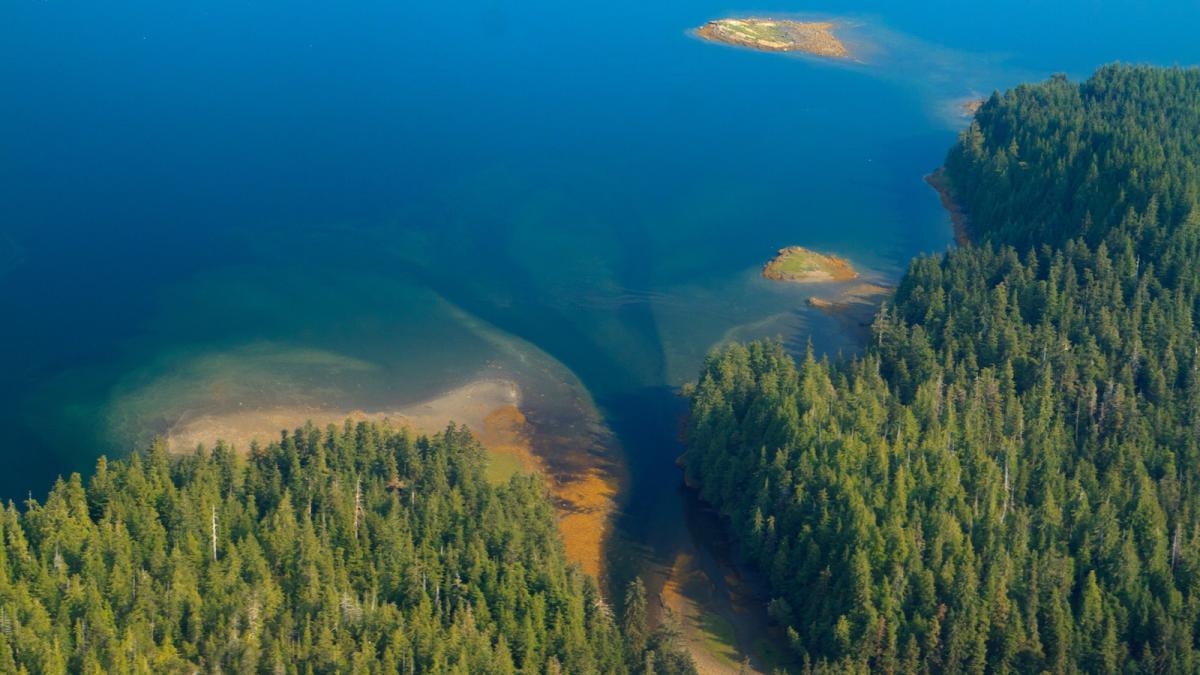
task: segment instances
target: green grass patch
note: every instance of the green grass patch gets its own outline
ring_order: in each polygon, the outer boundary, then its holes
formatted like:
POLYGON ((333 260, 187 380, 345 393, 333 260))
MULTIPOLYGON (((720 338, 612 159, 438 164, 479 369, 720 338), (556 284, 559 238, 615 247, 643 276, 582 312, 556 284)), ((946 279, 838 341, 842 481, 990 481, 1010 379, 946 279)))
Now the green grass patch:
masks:
POLYGON ((806 251, 802 253, 790 253, 780 257, 775 261, 780 271, 800 274, 824 269, 825 265, 824 259, 820 256, 811 252, 806 251))
POLYGON ((507 484, 514 475, 523 472, 524 468, 520 458, 512 454, 488 452, 488 462, 485 472, 486 479, 494 485, 507 484))
POLYGON ((741 655, 736 646, 736 637, 733 624, 726 618, 714 613, 706 613, 701 620, 699 627, 704 649, 723 663, 736 671, 740 667, 741 655))
POLYGON ((782 24, 776 24, 772 26, 765 25, 761 23, 754 23, 737 27, 736 31, 748 37, 756 39, 785 42, 794 39, 791 31, 786 30, 782 24))

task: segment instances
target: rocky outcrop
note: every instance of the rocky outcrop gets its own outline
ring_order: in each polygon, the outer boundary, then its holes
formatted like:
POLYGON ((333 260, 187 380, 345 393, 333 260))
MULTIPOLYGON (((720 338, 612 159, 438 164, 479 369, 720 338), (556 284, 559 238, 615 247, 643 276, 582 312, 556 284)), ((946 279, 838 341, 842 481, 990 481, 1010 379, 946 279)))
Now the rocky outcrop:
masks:
POLYGON ((844 43, 833 34, 835 24, 831 22, 805 22, 764 18, 744 18, 740 19, 722 19, 709 22, 696 31, 699 36, 708 40, 747 47, 764 51, 797 51, 830 58, 849 58, 850 54, 844 43))
POLYGON ((849 281, 859 276, 847 260, 840 257, 818 253, 800 246, 791 246, 779 250, 777 256, 764 266, 762 274, 765 278, 778 281, 808 282, 849 281))

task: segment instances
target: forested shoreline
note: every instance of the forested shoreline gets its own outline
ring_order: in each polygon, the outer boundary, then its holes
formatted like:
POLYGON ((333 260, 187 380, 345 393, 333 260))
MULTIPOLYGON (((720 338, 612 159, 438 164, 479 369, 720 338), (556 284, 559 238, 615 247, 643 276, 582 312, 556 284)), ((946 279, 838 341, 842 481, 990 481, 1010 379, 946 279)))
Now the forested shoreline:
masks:
POLYGON ((710 356, 693 391, 684 464, 689 482, 728 517, 747 557, 767 575, 775 596, 770 606, 804 670, 896 672, 1196 672, 1200 589, 1200 347, 1193 317, 1200 308, 1200 210, 1200 69, 1107 66, 1081 84, 1060 76, 990 97, 947 157, 944 176, 970 217, 974 245, 915 260, 872 326, 871 342, 860 357, 832 361, 807 355, 797 362, 774 341, 730 346, 710 356))
POLYGON ((370 421, 320 429, 309 425, 242 455, 223 445, 182 458, 170 457, 162 444, 118 462, 101 458, 87 484, 76 474, 57 482, 43 503, 9 504, 0 515, 0 673, 240 672, 245 673, 693 673, 670 625, 654 630, 647 625, 644 589, 636 579, 629 587, 618 619, 592 580, 567 561, 542 477, 519 475, 498 488, 485 480, 485 451, 465 429, 452 426, 434 437, 418 437, 370 421))

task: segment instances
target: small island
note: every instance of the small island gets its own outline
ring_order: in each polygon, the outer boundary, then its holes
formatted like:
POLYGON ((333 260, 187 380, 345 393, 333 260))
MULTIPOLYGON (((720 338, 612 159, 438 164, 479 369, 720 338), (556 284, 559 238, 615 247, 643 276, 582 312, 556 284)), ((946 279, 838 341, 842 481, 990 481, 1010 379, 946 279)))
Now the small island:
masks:
POLYGON ((822 254, 799 246, 790 246, 779 250, 777 256, 766 264, 762 271, 763 277, 776 281, 807 282, 847 281, 859 276, 847 260, 840 257, 822 254))
POLYGON ((765 18, 742 18, 738 19, 722 19, 709 22, 696 31, 699 36, 708 40, 766 51, 797 51, 830 58, 847 58, 851 55, 845 45, 833 33, 835 24, 831 22, 806 22, 765 18))

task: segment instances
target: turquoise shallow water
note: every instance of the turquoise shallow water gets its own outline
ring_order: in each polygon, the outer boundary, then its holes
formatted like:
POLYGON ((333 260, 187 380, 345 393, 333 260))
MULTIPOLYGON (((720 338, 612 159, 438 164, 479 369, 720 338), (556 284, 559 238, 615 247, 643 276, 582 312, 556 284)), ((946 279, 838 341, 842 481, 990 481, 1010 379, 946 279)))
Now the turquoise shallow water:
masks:
POLYGON ((0 11, 0 85, 7 94, 0 113, 0 395, 1 496, 41 493, 56 474, 89 468, 100 453, 120 454, 190 406, 241 400, 320 400, 347 406, 384 406, 417 400, 500 361, 516 367, 529 356, 502 351, 477 326, 513 336, 572 371, 595 400, 629 459, 630 483, 613 558, 615 570, 631 570, 696 546, 678 489, 675 387, 689 379, 706 351, 723 339, 775 335, 831 353, 856 347, 845 325, 804 308, 805 289, 767 284, 755 272, 777 247, 796 243, 845 255, 875 278, 894 280, 911 256, 947 247, 950 224, 921 177, 937 165, 963 123, 956 102, 1058 71, 1080 76, 1111 60, 1190 64, 1200 60, 1196 3, 1069 2, 1047 3, 858 2, 732 6, 725 2, 576 2, 473 0, 456 3, 50 3, 16 0, 0 11), (756 53, 701 42, 687 31, 714 17, 757 13, 838 18, 863 62, 839 65, 803 57, 756 53))

